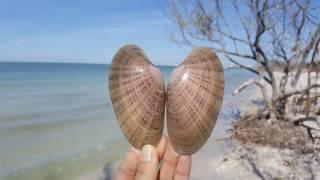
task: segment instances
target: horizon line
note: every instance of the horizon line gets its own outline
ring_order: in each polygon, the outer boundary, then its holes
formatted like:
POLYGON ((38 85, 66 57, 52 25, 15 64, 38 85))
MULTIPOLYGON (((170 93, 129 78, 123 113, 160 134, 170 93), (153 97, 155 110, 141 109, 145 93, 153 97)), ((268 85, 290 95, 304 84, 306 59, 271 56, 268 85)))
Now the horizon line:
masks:
MULTIPOLYGON (((32 63, 37 64, 35 63, 42 64, 40 63, 45 64, 79 64, 96 65, 109 65, 112 63, 108 63, 92 62, 93 63, 87 62, 54 62, 46 61, 42 62, 38 61, 0 61, 0 63, 30 63, 30 64, 32 63)), ((177 65, 172 65, 156 64, 152 63, 153 65, 158 66, 164 66, 173 67, 177 67, 177 65)))

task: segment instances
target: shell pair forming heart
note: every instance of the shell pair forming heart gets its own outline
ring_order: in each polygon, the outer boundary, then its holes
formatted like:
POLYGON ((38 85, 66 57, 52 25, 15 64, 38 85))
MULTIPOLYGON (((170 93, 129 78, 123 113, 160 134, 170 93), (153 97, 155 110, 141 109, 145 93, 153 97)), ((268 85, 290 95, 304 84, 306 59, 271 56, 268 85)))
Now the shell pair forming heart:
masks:
POLYGON ((113 58, 109 73, 109 91, 114 110, 119 124, 125 136, 132 146, 140 150, 146 144, 157 145, 163 133, 165 109, 167 106, 167 125, 169 138, 172 145, 177 152, 181 154, 192 154, 199 150, 205 143, 209 137, 214 127, 221 108, 224 92, 224 80, 223 69, 218 57, 210 48, 196 48, 190 54, 171 74, 168 86, 166 91, 163 79, 160 72, 148 59, 141 48, 135 45, 126 45, 120 48, 113 58))

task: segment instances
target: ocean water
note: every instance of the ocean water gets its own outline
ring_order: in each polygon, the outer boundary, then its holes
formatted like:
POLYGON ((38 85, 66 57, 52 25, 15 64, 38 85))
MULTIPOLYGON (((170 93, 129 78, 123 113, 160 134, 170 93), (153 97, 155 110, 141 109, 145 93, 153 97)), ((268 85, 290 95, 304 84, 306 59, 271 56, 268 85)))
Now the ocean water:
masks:
MULTIPOLYGON (((129 145, 122 135, 115 118, 108 92, 108 65, 84 64, 50 63, 0 63, 0 179, 73 179, 86 173, 103 167, 106 163, 120 159, 127 149, 129 145)), ((227 69, 225 73, 225 90, 224 105, 220 116, 228 116, 230 112, 229 108, 239 100, 231 95, 232 91, 245 80, 254 76, 248 72, 237 69, 227 69)), ((161 71, 166 82, 167 82, 173 67, 159 66, 161 71)), ((246 92, 250 96, 250 91, 246 92)))

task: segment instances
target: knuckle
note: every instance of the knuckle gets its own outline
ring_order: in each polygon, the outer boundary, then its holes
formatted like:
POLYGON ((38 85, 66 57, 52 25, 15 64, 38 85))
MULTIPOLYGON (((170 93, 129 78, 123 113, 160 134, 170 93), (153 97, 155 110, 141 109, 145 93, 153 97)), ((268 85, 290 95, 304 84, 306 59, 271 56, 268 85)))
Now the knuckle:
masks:
POLYGON ((176 167, 177 165, 177 159, 171 159, 163 158, 163 163, 165 163, 170 166, 172 167, 176 167))
POLYGON ((136 176, 143 176, 147 174, 148 174, 148 173, 145 167, 143 166, 139 166, 138 171, 137 170, 136 176))
POLYGON ((127 169, 129 168, 126 169, 122 167, 120 167, 119 170, 121 173, 125 175, 130 177, 134 177, 136 174, 134 170, 132 169, 127 169))
POLYGON ((176 168, 175 174, 181 177, 188 178, 189 177, 189 173, 181 171, 177 169, 176 168))

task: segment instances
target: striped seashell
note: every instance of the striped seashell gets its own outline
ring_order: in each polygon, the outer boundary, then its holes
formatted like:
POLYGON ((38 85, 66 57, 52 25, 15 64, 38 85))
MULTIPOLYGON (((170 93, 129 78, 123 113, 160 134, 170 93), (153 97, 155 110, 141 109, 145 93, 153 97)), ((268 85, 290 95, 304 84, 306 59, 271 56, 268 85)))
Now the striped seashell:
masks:
POLYGON ((221 108, 224 92, 224 78, 223 69, 218 57, 210 48, 195 48, 182 64, 179 65, 171 74, 168 86, 167 109, 167 127, 170 141, 176 151, 181 154, 192 154, 198 151, 205 143, 209 137, 214 127, 221 108))
POLYGON ((165 101, 165 88, 163 79, 160 72, 147 58, 142 49, 135 45, 124 45, 115 55, 110 66, 109 75, 109 90, 112 103, 117 119, 123 133, 132 146, 140 150, 145 144, 157 145, 162 135, 164 121, 165 101))

